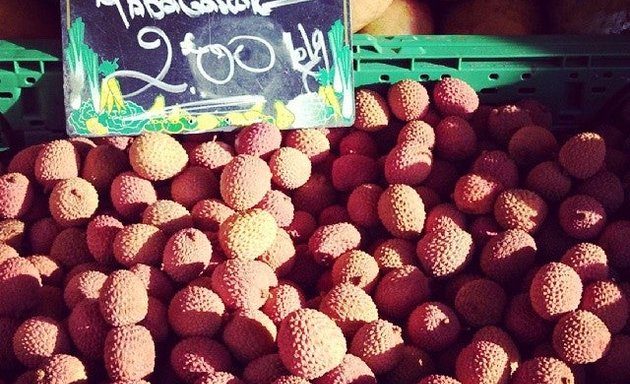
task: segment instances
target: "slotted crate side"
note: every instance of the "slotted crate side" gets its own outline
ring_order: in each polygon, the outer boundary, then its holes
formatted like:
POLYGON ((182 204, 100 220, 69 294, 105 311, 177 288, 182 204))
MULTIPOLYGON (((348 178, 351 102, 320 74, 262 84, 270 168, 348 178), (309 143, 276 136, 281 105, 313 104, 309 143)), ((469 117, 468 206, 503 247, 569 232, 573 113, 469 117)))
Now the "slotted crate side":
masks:
POLYGON ((44 41, 17 43, 0 40, 0 113, 3 117, 0 127, 12 143, 26 144, 58 137, 65 130, 64 123, 63 95, 62 82, 63 77, 62 66, 59 56, 44 51, 44 46, 46 51, 59 52, 58 42, 52 41, 44 41))
POLYGON ((525 98, 535 98, 552 108, 554 122, 557 128, 570 128, 586 123, 604 107, 629 91, 630 81, 630 39, 626 36, 562 36, 558 35, 515 37, 455 35, 377 37, 366 35, 354 35, 354 48, 355 86, 384 87, 400 80, 410 78, 425 82, 436 81, 445 76, 457 77, 466 81, 479 92, 482 103, 497 104, 525 98))
MULTIPOLYGON (((353 38, 355 86, 385 87, 401 79, 410 78, 425 82, 435 81, 444 76, 460 77, 470 83, 480 94, 483 103, 496 104, 524 98, 536 98, 550 107, 557 127, 574 127, 587 121, 608 104, 614 101, 630 87, 630 38, 626 36, 594 36, 542 35, 519 37, 448 35, 377 37, 355 33, 353 38)), ((4 115, 5 123, 0 120, 0 128, 7 125, 11 128, 14 145, 26 145, 65 136, 65 119, 63 103, 63 75, 59 42, 50 40, 16 44, 0 40, 0 114, 4 115)))

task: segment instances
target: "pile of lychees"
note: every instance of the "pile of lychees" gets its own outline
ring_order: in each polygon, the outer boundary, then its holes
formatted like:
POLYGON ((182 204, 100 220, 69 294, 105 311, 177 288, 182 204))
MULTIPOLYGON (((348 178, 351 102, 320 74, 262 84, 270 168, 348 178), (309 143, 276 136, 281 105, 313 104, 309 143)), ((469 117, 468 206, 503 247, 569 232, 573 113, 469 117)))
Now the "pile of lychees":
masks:
POLYGON ((549 109, 531 99, 500 106, 480 106, 476 92, 460 79, 446 78, 430 85, 411 80, 398 81, 382 93, 366 88, 356 90, 356 124, 350 129, 281 130, 262 122, 231 133, 172 136, 153 132, 136 137, 74 138, 28 147, 15 154, 0 173, 0 382, 68 384, 75 383, 314 384, 550 384, 630 382, 630 280, 630 150, 630 105, 612 121, 579 133, 554 132, 549 109))

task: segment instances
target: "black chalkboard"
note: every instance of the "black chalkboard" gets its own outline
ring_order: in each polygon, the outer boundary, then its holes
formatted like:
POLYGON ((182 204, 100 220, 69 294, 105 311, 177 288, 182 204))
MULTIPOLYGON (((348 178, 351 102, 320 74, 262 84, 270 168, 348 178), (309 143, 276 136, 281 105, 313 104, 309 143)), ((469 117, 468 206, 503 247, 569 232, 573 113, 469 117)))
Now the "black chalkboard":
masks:
POLYGON ((64 80, 68 133, 81 136, 133 135, 148 131, 161 131, 171 133, 188 133, 229 130, 261 121, 271 122, 282 129, 341 126, 350 126, 354 119, 354 95, 351 62, 351 41, 348 0, 97 0, 91 1, 61 0, 64 55, 64 80))

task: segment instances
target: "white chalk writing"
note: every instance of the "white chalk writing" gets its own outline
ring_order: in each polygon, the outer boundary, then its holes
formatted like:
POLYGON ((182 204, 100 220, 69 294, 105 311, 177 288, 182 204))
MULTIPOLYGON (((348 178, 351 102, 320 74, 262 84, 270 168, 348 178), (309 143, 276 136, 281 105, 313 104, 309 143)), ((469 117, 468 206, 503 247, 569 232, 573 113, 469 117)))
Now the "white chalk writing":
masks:
POLYGON ((318 29, 314 30, 309 38, 309 36, 301 23, 298 23, 297 27, 299 31, 303 46, 296 46, 294 41, 293 36, 290 32, 283 32, 283 41, 290 55, 293 69, 301 73, 304 88, 310 92, 308 77, 316 78, 317 74, 313 69, 322 64, 325 69, 329 69, 329 62, 328 53, 326 47, 326 40, 322 31, 318 29))
POLYGON ((264 0, 95 0, 96 7, 116 7, 121 20, 126 28, 128 29, 132 20, 147 17, 154 20, 162 20, 167 16, 173 14, 183 14, 192 18, 215 13, 226 15, 230 14, 235 15, 245 11, 250 10, 253 15, 266 16, 270 15, 273 9, 294 4, 312 1, 314 0, 272 0, 268 1, 264 0))

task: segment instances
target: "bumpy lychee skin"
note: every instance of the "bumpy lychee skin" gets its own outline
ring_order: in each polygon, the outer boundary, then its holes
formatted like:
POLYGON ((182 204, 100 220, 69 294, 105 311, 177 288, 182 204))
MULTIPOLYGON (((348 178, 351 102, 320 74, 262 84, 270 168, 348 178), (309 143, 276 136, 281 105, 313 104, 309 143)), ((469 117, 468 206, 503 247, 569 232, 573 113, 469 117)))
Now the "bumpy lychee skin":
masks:
POLYGON ((168 307, 168 319, 169 323, 173 329, 180 337, 203 336, 212 337, 219 329, 222 324, 225 311, 225 306, 220 297, 208 287, 200 285, 190 285, 185 287, 174 295, 168 307))
POLYGON ((80 157, 78 152, 69 140, 54 140, 43 145, 36 158, 34 166, 34 174, 37 181, 48 189, 52 188, 56 182, 62 180, 79 176, 80 162, 80 157))
POLYGON ((458 78, 446 77, 437 82, 433 90, 432 96, 436 107, 443 115, 450 115, 465 118, 469 117, 476 111, 479 106, 479 99, 475 90, 466 82, 458 78))
POLYGON ((233 258, 240 258, 252 260, 260 256, 270 248, 278 230, 278 226, 275 219, 270 213, 263 209, 257 208, 240 213, 236 213, 231 216, 220 225, 219 232, 219 241, 223 250, 228 257, 233 258))
POLYGON ((271 384, 307 384, 311 382, 299 376, 293 375, 283 375, 272 382, 271 384))
POLYGON ((25 311, 31 309, 37 305, 38 297, 38 291, 42 284, 39 272, 34 265, 24 258, 18 257, 13 257, 7 259, 0 263, 0 316, 6 316, 15 317, 20 315, 25 311))
POLYGON ((376 139, 368 132, 357 130, 353 130, 343 137, 339 143, 339 147, 338 150, 340 155, 351 154, 359 154, 374 158, 378 157, 379 149, 376 139))
POLYGON ((197 202, 192 208, 191 213, 195 226, 199 229, 207 231, 217 232, 221 223, 236 212, 219 199, 205 199, 197 202))
POLYGON ((452 203, 441 203, 432 207, 426 216, 425 227, 425 231, 428 232, 439 231, 450 227, 454 227, 465 230, 467 227, 467 216, 452 203))
POLYGON ((0 222, 0 241, 18 250, 21 250, 23 246, 24 235, 26 231, 26 225, 25 221, 17 219, 6 219, 1 221, 0 222))
POLYGON ((533 191, 522 189, 509 189, 500 193, 495 202, 494 209, 495 220, 505 229, 521 229, 531 234, 536 232, 545 220, 547 215, 548 209, 547 205, 543 199, 533 191))
POLYGON ((499 345, 506 353, 508 357, 508 361, 510 368, 510 372, 514 372, 518 366, 521 359, 519 349, 509 334, 500 327, 490 325, 492 326, 486 326, 477 330, 473 336, 472 341, 477 341, 484 340, 499 345))
POLYGON ((268 297, 270 288, 277 285, 277 278, 274 282, 275 275, 270 267, 263 262, 257 260, 237 259, 229 259, 216 267, 212 273, 212 288, 221 298, 227 308, 231 309, 244 308, 259 309, 264 304, 268 297))
POLYGON ((285 146, 296 149, 305 154, 311 160, 312 164, 318 164, 328 157, 331 146, 329 140, 323 132, 315 129, 301 129, 296 130, 292 130, 285 135, 285 146))
POLYGON ((109 331, 105 340, 104 349, 104 356, 105 368, 109 376, 113 380, 140 380, 152 373, 155 367, 155 344, 150 333, 145 327, 138 325, 128 325, 113 328, 109 331))
MULTIPOLYGON (((60 265, 54 260, 50 256, 34 254, 25 258, 33 264, 38 271, 43 285, 58 286, 62 284, 64 276, 64 272, 60 265)), ((2 246, 0 246, 0 265, 3 261, 2 252, 2 246)), ((17 253, 12 257, 18 257, 17 253)))
POLYGON ((118 232, 124 228, 123 223, 113 216, 104 214, 94 216, 87 225, 86 232, 86 240, 89 251, 96 261, 103 264, 111 264, 114 260, 114 248, 113 244, 118 232))
POLYGON ((157 267, 139 263, 131 267, 129 270, 138 276, 143 283, 149 295, 150 296, 158 299, 165 303, 168 303, 173 295, 174 290, 172 281, 166 274, 157 267))
POLYGON ((269 354, 253 360, 248 363, 244 368, 242 377, 247 383, 256 384, 268 384, 282 376, 290 374, 289 372, 283 364, 278 354, 269 354))
POLYGON ((535 192, 548 201, 555 202, 562 200, 569 192, 572 186, 572 179, 562 168, 556 161, 544 161, 533 167, 529 172, 526 179, 526 187, 535 192))
POLYGON ((536 313, 544 319, 549 320, 554 320, 566 313, 570 312, 578 308, 581 298, 583 285, 579 276, 573 269, 566 265, 558 262, 551 262, 542 266, 536 273, 531 283, 529 293, 532 307, 536 313))
POLYGON ((460 380, 462 384, 495 383, 505 384, 509 381, 510 369, 508 355, 499 345, 485 340, 473 341, 473 342, 461 350, 456 361, 456 377, 460 380))
POLYGON ((554 328, 552 339, 553 347, 555 351, 562 360, 568 364, 585 364, 594 362, 600 359, 605 355, 609 348, 611 338, 611 334, 603 321, 591 312, 583 310, 577 310, 566 314, 559 319, 554 328))
POLYGON ((282 191, 272 189, 266 193, 262 200, 254 208, 260 208, 270 213, 276 221, 278 227, 284 228, 292 222, 295 208, 290 197, 282 191))
POLYGON ((128 170, 130 167, 128 157, 125 151, 110 145, 100 145, 90 149, 83 163, 81 171, 81 177, 89 182, 100 192, 106 192, 116 175, 128 170))
POLYGON ((400 268, 407 265, 416 265, 415 245, 412 241, 396 238, 392 238, 384 241, 375 248, 373 255, 380 269, 385 271, 396 268, 400 268))
POLYGON ((138 263, 153 265, 158 263, 168 237, 157 227, 149 224, 136 223, 128 225, 118 231, 114 238, 112 247, 114 256, 117 262, 125 266, 130 267, 138 263))
POLYGON ((604 322, 611 333, 614 334, 621 332, 627 323, 630 309, 628 299, 622 288, 615 282, 608 280, 600 280, 587 285, 584 289, 580 309, 586 310, 596 315, 604 322))
POLYGON ((427 150, 432 150, 435 144, 435 133, 433 127, 425 122, 420 120, 413 120, 415 121, 410 121, 403 126, 399 132, 397 138, 397 144, 401 144, 407 142, 412 142, 423 147, 427 150))
POLYGON ((264 262, 270 266, 278 277, 284 276, 291 271, 295 262, 296 252, 293 242, 289 234, 282 228, 279 227, 271 246, 257 259, 264 262))
POLYGON ((432 160, 432 153, 424 146, 413 141, 407 141, 394 146, 385 158, 384 173, 387 182, 391 184, 399 184, 416 185, 422 183, 428 176, 431 170, 432 160))
POLYGON ((491 176, 474 173, 469 173, 459 178, 455 186, 453 194, 453 199, 456 205, 462 212, 472 214, 484 214, 492 212, 495 201, 499 194, 504 188, 502 184, 496 179, 491 176))
POLYGON ((39 254, 48 255, 49 253, 55 238, 61 230, 55 220, 50 217, 45 217, 36 221, 31 224, 28 233, 28 240, 33 254, 39 254))
POLYGON ((593 239, 602 231, 606 223, 607 217, 606 213, 602 205, 595 199, 586 195, 575 195, 566 199, 561 203, 558 211, 559 223, 566 234, 574 238, 582 240, 593 239))
POLYGON ((213 198, 219 196, 219 183, 217 178, 213 171, 201 166, 192 166, 186 168, 179 174, 172 179, 170 187, 171 196, 174 201, 182 205, 188 209, 192 208, 196 202, 205 199, 213 198))
POLYGON ((350 191, 360 185, 366 183, 376 182, 379 174, 378 164, 375 160, 367 156, 356 154, 349 154, 338 157, 333 161, 331 173, 331 180, 335 189, 345 192, 350 191))
POLYGON ((606 150, 605 140, 599 134, 592 132, 581 132, 568 139, 561 147, 559 152, 558 159, 563 168, 572 176, 579 179, 586 179, 594 175, 601 170, 604 165, 606 150))
POLYGON ((471 325, 477 327, 499 323, 502 318, 506 301, 506 294, 503 288, 495 282, 489 279, 475 279, 464 284, 457 292, 454 303, 455 308, 464 320, 471 325))
POLYGON ((336 259, 332 267, 332 280, 334 284, 349 283, 353 284, 363 289, 369 293, 374 289, 379 275, 379 269, 376 260, 370 255, 365 252, 358 250, 351 250, 344 253, 336 259))
POLYGON ((351 223, 337 223, 328 225, 320 226, 310 237, 308 243, 308 248, 317 262, 324 265, 330 265, 340 256, 347 251, 358 248, 361 240, 361 236, 358 230, 351 223))
POLYGON ((13 336, 21 323, 19 320, 7 317, 0 317, 0 371, 10 371, 20 364, 15 355, 13 349, 12 340, 13 336))
POLYGON ((387 100, 393 115, 403 121, 419 120, 425 115, 429 107, 429 98, 428 93, 423 84, 417 81, 409 79, 404 79, 395 83, 389 87, 387 95, 387 100))
POLYGON ((71 347, 69 338, 65 327, 54 319, 41 316, 37 316, 24 321, 18 328, 13 336, 13 348, 15 355, 21 363, 30 368, 36 368, 43 363, 45 359, 59 353, 65 353, 69 352, 71 347))
POLYGON ((346 337, 351 338, 361 326, 367 323, 378 319, 378 310, 373 300, 366 292, 352 284, 346 283, 336 285, 323 297, 319 306, 319 310, 336 322, 346 337))
POLYGON ((225 203, 232 208, 236 210, 245 210, 250 208, 259 203, 271 187, 271 182, 272 174, 267 164, 261 159, 251 155, 238 155, 229 162, 224 168, 220 177, 220 193, 225 203))
POLYGON ((311 161, 307 155, 296 148, 288 147, 282 147, 273 152, 269 160, 269 165, 272 175, 272 182, 281 188, 291 190, 298 188, 306 183, 311 174, 312 165, 311 161))
POLYGON ((608 353, 599 360, 593 364, 593 374, 605 382, 627 382, 630 378, 630 367, 627 363, 627 358, 630 352, 630 336, 625 334, 618 334, 612 336, 608 353))
POLYGON ((535 239, 525 231, 518 229, 511 229, 500 233, 488 240, 483 249, 480 256, 480 266, 484 274, 501 283, 508 283, 517 279, 522 278, 532 265, 534 263, 537 250, 535 239))
POLYGON ((171 136, 164 133, 155 132, 157 133, 145 133, 135 138, 129 149, 129 157, 130 163, 134 171, 142 177, 152 181, 157 181, 169 179, 181 172, 188 162, 188 156, 185 150, 179 142, 171 136))
POLYGON ((244 382, 229 372, 216 371, 214 372, 205 374, 199 377, 193 384, 244 384, 244 382))
POLYGON ((400 362, 390 371, 383 376, 382 375, 384 381, 389 383, 412 384, 418 383, 420 379, 424 377, 430 373, 435 371, 435 364, 430 354, 424 350, 408 343, 403 346, 403 356, 400 362))
POLYGON ((428 351, 440 351, 446 349, 458 338, 461 331, 461 325, 456 314, 450 307, 443 303, 437 302, 425 302, 414 309, 407 320, 406 327, 406 331, 412 343, 419 347, 428 351))
POLYGON ((56 354, 45 360, 43 364, 35 371, 36 382, 39 383, 61 384, 68 383, 75 383, 79 384, 88 382, 88 377, 85 365, 77 357, 65 354, 56 354))
POLYGON ((390 118, 390 110, 386 102, 385 98, 378 93, 372 90, 364 88, 355 90, 355 105, 356 107, 354 127, 357 129, 370 132, 378 131, 388 126, 390 118))
POLYGON ((394 236, 407 239, 417 237, 423 229, 426 215, 424 205, 418 193, 412 187, 402 184, 394 184, 385 189, 378 200, 377 209, 379 217, 382 223, 389 232, 394 236))
POLYGON ((346 208, 352 222, 357 225, 364 227, 376 227, 380 222, 378 215, 377 208, 378 200, 383 191, 383 188, 376 184, 371 184, 363 184, 355 188, 348 197, 346 208))
POLYGON ((471 168, 471 172, 490 176, 495 178, 507 188, 514 188, 518 185, 519 177, 518 169, 516 163, 509 156, 506 152, 498 150, 492 150, 488 151, 483 151, 475 160, 471 168))
POLYGON ((351 354, 346 354, 343 359, 341 364, 314 381, 315 384, 376 384, 377 382, 375 375, 366 363, 356 356, 351 354))
POLYGON ((618 176, 607 170, 602 170, 593 176, 585 180, 578 187, 577 192, 580 194, 591 196, 601 203, 604 208, 609 215, 615 212, 623 205, 624 199, 624 191, 622 183, 618 176))
POLYGON ((64 300, 69 309, 74 308, 77 304, 86 299, 96 300, 98 299, 103 285, 107 278, 107 275, 99 271, 89 270, 74 275, 67 283, 64 289, 64 300))
POLYGON ((193 148, 190 154, 190 161, 191 165, 196 165, 219 171, 234 157, 234 151, 232 147, 224 142, 214 140, 202 143, 193 148))
POLYGON ((172 368, 179 378, 187 382, 192 382, 204 374, 219 371, 230 372, 232 368, 232 358, 226 347, 222 344, 209 338, 203 337, 191 337, 180 340, 172 349, 170 355, 170 363, 172 368))
POLYGON ((611 266, 619 268, 626 268, 630 266, 630 244, 627 240, 630 235, 630 221, 626 220, 618 220, 607 225, 604 229, 597 242, 598 245, 605 251, 611 266))
POLYGON ((269 158, 272 152, 280 147, 282 139, 281 131, 275 125, 264 122, 260 122, 249 125, 239 130, 235 138, 234 147, 237 154, 246 154, 256 156, 265 159, 269 158))
POLYGON ((525 384, 538 383, 542 384, 563 383, 574 383, 575 378, 570 367, 562 361, 556 358, 543 356, 541 357, 535 357, 529 360, 522 362, 514 374, 512 379, 512 383, 517 384, 525 384))
POLYGON ((142 281, 133 272, 125 270, 117 270, 110 274, 101 289, 99 297, 99 306, 101 313, 108 324, 116 327, 135 324, 143 320, 147 313, 148 309, 148 296, 147 291, 142 281))
POLYGON ((181 283, 188 282, 201 275, 209 265, 212 257, 213 251, 210 241, 206 235, 200 230, 193 228, 186 228, 174 233, 168 240, 165 245, 162 259, 162 270, 168 274, 175 281, 181 283))
POLYGON ((102 358, 103 354, 104 341, 109 330, 109 326, 102 317, 97 300, 84 300, 76 305, 73 309, 67 320, 68 331, 69 335, 80 354, 87 359, 93 360, 102 358))
POLYGON ((320 377, 340 364, 347 351, 346 341, 340 328, 327 315, 312 309, 299 309, 289 314, 280 325, 277 336, 280 359, 291 373, 310 380, 320 377))
POLYGON ((402 338, 402 329, 398 326, 391 323, 385 320, 376 320, 361 326, 353 336, 350 348, 350 353, 362 359, 370 368, 375 374, 379 375, 387 372, 391 370, 399 363, 402 358, 404 342, 402 338))
POLYGON ((34 187, 31 181, 24 175, 20 173, 8 173, 0 176, 0 219, 15 218, 19 218, 25 215, 32 205, 34 197, 34 187))
POLYGON ((453 161, 463 160, 471 157, 477 152, 477 138, 474 130, 467 121, 460 117, 454 116, 446 116, 435 128, 436 143, 435 148, 439 156, 446 160, 453 161))
POLYGON ((523 108, 515 105, 508 104, 492 109, 488 116, 488 130, 492 138, 500 145, 507 145, 512 135, 522 127, 533 124, 531 117, 527 111, 523 108))
POLYGON ((261 309, 276 325, 279 325, 281 322, 287 315, 295 310, 306 307, 306 302, 304 294, 300 288, 296 285, 287 281, 283 281, 278 284, 278 286, 271 288, 269 293, 269 297, 261 309))
POLYGON ((248 310, 239 310, 232 314, 232 317, 228 320, 223 328, 223 332, 222 337, 225 344, 237 360, 246 362, 276 351, 276 342, 277 330, 276 326, 270 318, 260 310, 246 309, 248 310))
POLYGON ((577 272, 584 284, 593 281, 607 279, 609 274, 608 260, 605 252, 598 244, 585 243, 579 243, 573 246, 564 253, 560 261, 569 266, 577 272))
POLYGON ((421 303, 428 300, 430 293, 429 281, 422 271, 414 265, 407 265, 399 268, 393 269, 383 276, 379 282, 374 295, 374 300, 378 307, 381 315, 387 318, 401 319, 406 317, 421 303))
POLYGON ((329 176, 325 175, 322 173, 312 173, 308 181, 302 186, 293 192, 292 197, 295 209, 305 211, 317 217, 323 209, 335 203, 337 196, 337 192, 333 186, 329 176))
POLYGON ((433 374, 423 378, 423 379, 418 382, 418 384, 461 384, 461 382, 449 376, 434 374, 433 374))
POLYGON ((110 194, 112 204, 118 213, 127 218, 135 218, 143 212, 147 206, 157 201, 157 194, 153 184, 149 181, 132 172, 124 172, 114 178, 111 185, 110 194))
POLYGON ((30 146, 21 149, 13 155, 6 168, 6 173, 20 173, 27 177, 30 180, 35 180, 35 173, 34 169, 37 156, 44 144, 38 144, 30 146))
POLYGON ((351 222, 349 215, 346 208, 342 205, 338 204, 334 204, 325 208, 320 212, 318 220, 319 225, 327 225, 346 222, 351 222))
POLYGON ((426 273, 431 276, 440 278, 452 275, 464 268, 469 261, 473 250, 472 236, 467 232, 459 228, 454 227, 450 227, 427 233, 423 236, 417 244, 416 250, 416 254, 421 265, 426 273))
POLYGON ((192 227, 193 225, 193 219, 188 210, 182 205, 172 200, 164 199, 160 199, 146 207, 142 214, 142 223, 157 227, 166 233, 171 234, 182 229, 192 227))
POLYGON ((20 254, 11 246, 4 243, 0 243, 0 265, 4 261, 14 257, 20 257, 20 254))
POLYGON ((512 135, 508 145, 508 152, 515 161, 520 166, 528 168, 544 161, 554 159, 559 147, 555 137, 549 129, 535 125, 528 125, 521 128, 512 135))

